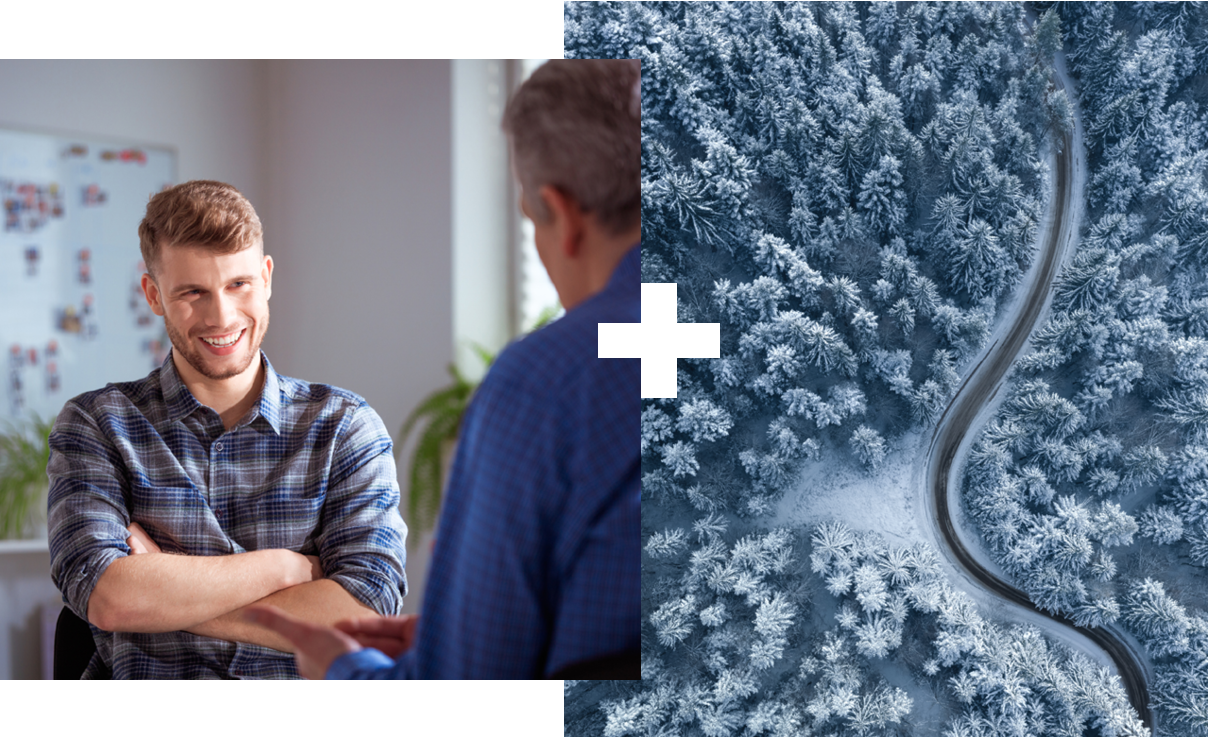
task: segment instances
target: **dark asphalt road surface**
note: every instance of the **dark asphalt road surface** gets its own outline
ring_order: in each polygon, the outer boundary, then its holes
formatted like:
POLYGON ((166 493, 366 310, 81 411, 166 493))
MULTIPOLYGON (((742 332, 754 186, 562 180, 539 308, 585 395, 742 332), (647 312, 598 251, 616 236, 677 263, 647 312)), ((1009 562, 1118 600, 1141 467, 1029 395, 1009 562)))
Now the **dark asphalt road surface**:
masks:
POLYGON ((964 382, 941 418, 933 435, 929 457, 929 483, 933 493, 936 517, 944 539, 957 563, 988 590, 1059 624, 1077 630, 1107 652, 1115 663, 1131 702, 1146 726, 1152 730, 1153 724, 1145 675, 1138 656, 1127 644, 1108 629, 1079 627, 1066 617, 1052 615, 1036 607, 1025 593, 995 576, 971 555, 957 534, 949 510, 949 473, 960 445, 983 406, 992 399, 997 386, 1023 347, 1041 312, 1060 262, 1061 245, 1071 237, 1074 224, 1067 222, 1072 204, 1073 147, 1071 134, 1066 134, 1057 162, 1055 191, 1057 199, 1053 222, 1039 256, 1041 260, 1037 277, 1024 298, 1024 306, 1005 338, 997 342, 964 382))

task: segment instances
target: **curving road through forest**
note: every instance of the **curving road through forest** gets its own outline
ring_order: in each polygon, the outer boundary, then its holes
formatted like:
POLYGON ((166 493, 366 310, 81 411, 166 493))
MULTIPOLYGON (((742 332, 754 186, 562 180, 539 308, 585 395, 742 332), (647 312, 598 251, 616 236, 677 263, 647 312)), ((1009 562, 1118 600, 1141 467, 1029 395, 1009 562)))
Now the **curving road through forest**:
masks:
POLYGON ((1021 303, 1021 307, 1006 335, 995 343, 964 381, 943 414, 933 434, 928 457, 929 498, 934 502, 934 517, 953 560, 990 592, 1038 614, 1062 626, 1073 628, 1107 652, 1115 664, 1131 703, 1152 734, 1153 722, 1144 670, 1139 657, 1122 638, 1106 628, 1077 627, 1069 618, 1050 614, 1037 608, 1025 593, 987 570, 969 551, 957 533, 949 508, 949 485, 951 478, 958 449, 972 428, 978 414, 997 391, 1006 373, 1022 349, 1048 299, 1055 274, 1077 225, 1072 215, 1077 187, 1072 186, 1075 163, 1073 134, 1066 132, 1056 161, 1055 206, 1051 226, 1044 238, 1035 277, 1021 303))

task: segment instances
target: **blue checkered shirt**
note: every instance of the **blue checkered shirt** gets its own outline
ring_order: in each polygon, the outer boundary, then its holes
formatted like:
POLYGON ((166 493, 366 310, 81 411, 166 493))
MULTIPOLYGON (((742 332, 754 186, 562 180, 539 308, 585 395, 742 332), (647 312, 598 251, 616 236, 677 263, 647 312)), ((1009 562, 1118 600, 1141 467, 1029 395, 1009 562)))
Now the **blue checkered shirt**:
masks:
MULTIPOLYGON (((49 530, 52 578, 70 609, 86 621, 89 598, 106 566, 131 552, 125 542, 130 521, 142 525, 164 552, 192 555, 227 555, 262 549, 285 549, 319 557, 326 577, 339 582, 353 597, 382 614, 398 614, 406 588, 404 569, 406 528, 397 509, 399 497, 391 440, 378 415, 358 395, 326 385, 309 383, 278 375, 261 353, 266 376, 260 401, 228 431, 217 413, 196 400, 179 377, 171 357, 142 381, 109 385, 70 400, 59 414, 50 438, 49 530)), ((224 641, 181 631, 151 634, 107 632, 91 627, 98 648, 83 677, 146 678, 298 678, 294 656, 261 646, 224 641)))
POLYGON ((598 322, 640 322, 640 243, 619 264, 605 290, 571 310, 562 318, 504 350, 476 392, 465 417, 439 528, 415 645, 395 662, 373 648, 342 656, 328 669, 327 678, 542 678, 568 665, 640 646, 640 359, 598 359, 598 322))

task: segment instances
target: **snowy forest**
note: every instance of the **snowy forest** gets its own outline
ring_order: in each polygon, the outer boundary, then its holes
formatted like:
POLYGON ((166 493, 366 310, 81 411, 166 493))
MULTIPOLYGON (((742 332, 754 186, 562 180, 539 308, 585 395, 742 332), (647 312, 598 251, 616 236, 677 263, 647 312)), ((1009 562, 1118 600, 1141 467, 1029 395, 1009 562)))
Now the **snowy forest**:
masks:
POLYGON ((643 60, 643 281, 681 284, 680 322, 720 322, 723 358, 681 361, 677 400, 647 401, 642 415, 642 451, 652 461, 643 479, 643 498, 684 500, 695 510, 758 517, 791 484, 800 461, 827 448, 875 468, 883 456, 885 436, 934 419, 961 379, 955 367, 982 346, 1001 300, 1030 262, 1047 167, 1037 152, 1049 126, 1069 118, 1065 93, 1051 91, 1045 52, 1025 29, 1020 6, 912 5, 901 20, 892 4, 668 6, 600 7, 567 5, 566 55, 636 57, 643 60))
POLYGON ((1053 163, 1067 140, 1086 149, 1078 236, 1055 281, 1050 306, 959 462, 962 521, 988 561, 1042 609, 1084 626, 1114 628, 1144 652, 1157 734, 1208 735, 1208 293, 1207 120, 1208 10, 1197 3, 565 3, 564 56, 642 59, 643 281, 679 284, 679 322, 721 323, 721 359, 680 359, 676 400, 642 400, 642 682, 565 682, 566 734, 645 737, 755 735, 1147 735, 1116 674, 1034 621, 1015 621, 964 592, 932 540, 892 544, 874 529, 822 518, 807 526, 778 525, 777 509, 799 492, 805 467, 853 468, 873 478, 901 439, 928 436, 999 330, 1033 264, 1054 193, 1053 163))

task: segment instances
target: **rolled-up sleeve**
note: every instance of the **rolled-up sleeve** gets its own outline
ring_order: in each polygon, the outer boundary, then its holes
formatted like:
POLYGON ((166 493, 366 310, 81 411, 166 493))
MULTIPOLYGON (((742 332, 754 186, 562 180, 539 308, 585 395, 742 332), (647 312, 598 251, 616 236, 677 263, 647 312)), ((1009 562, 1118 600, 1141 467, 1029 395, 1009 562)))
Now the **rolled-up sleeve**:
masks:
POLYGON ((50 453, 47 469, 49 480, 48 509, 48 528, 52 580, 63 595, 67 606, 80 617, 86 620, 90 596, 101 575, 113 561, 131 553, 126 541, 129 517, 123 492, 123 473, 120 456, 90 416, 74 403, 68 403, 57 417, 49 439, 50 453))
POLYGON ((389 615, 401 612, 403 598, 407 590, 405 571, 405 543, 407 530, 399 511, 400 495, 390 437, 377 412, 363 403, 344 418, 336 441, 322 516, 322 531, 318 538, 319 555, 325 576, 340 583, 351 595, 380 614, 389 615))

